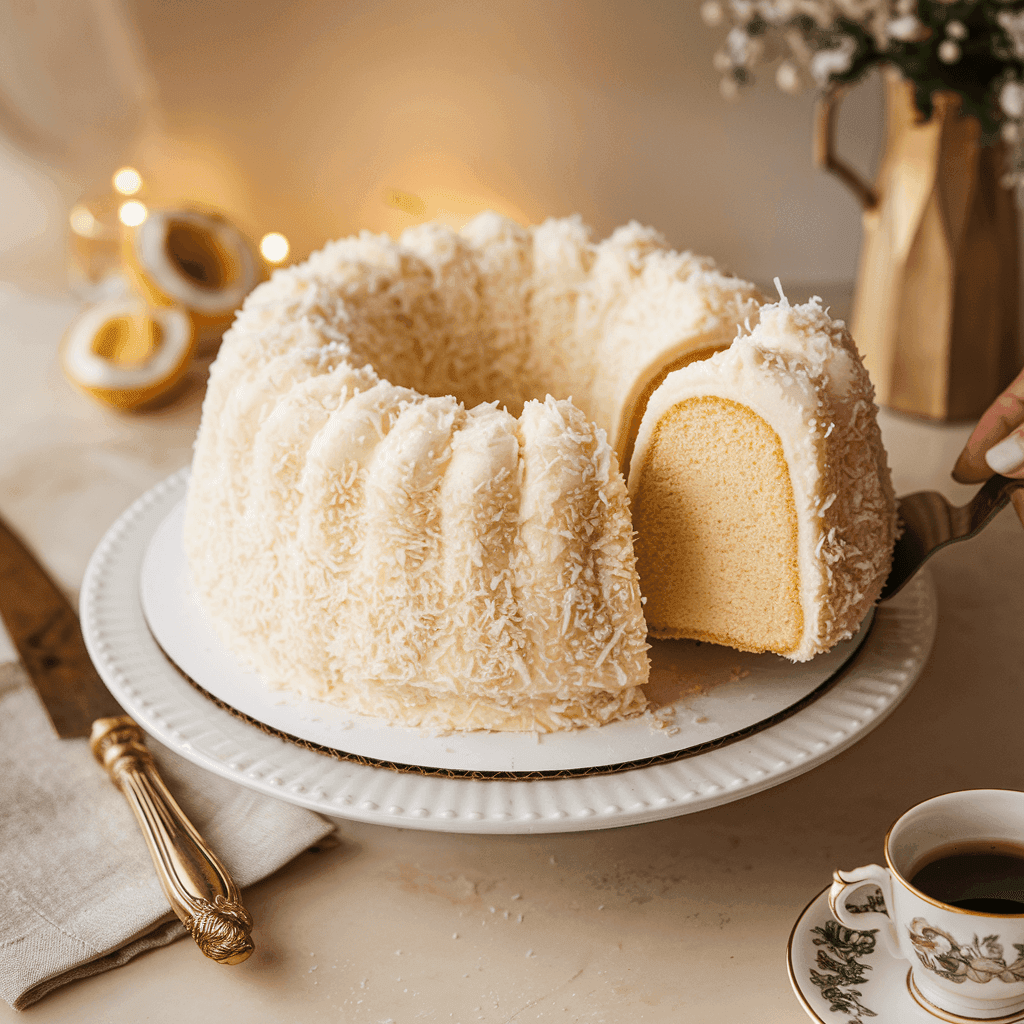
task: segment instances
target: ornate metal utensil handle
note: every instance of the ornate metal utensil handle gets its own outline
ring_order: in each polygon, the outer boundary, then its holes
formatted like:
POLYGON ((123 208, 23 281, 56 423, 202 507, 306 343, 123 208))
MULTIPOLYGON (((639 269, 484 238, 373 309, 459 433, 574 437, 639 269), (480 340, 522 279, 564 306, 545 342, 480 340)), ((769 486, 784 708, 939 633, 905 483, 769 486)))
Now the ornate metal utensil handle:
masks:
POLYGON ((255 948, 250 935, 253 921, 241 902, 241 895, 233 879, 181 810, 159 776, 151 754, 145 746, 143 732, 130 717, 100 718, 93 725, 89 746, 128 801, 140 825, 169 904, 204 954, 219 963, 236 964, 246 959, 255 948))

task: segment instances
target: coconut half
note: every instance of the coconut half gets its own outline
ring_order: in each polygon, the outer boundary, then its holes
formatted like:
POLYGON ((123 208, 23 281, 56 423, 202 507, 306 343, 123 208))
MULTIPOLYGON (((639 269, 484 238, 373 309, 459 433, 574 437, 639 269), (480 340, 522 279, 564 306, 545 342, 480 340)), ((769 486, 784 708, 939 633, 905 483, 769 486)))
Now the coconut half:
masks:
POLYGON ((186 373, 195 352, 196 337, 189 315, 181 307, 167 306, 153 309, 135 296, 105 301, 89 308, 73 322, 65 335, 61 355, 64 372, 72 383, 101 402, 121 410, 130 410, 146 404, 170 391, 186 373))

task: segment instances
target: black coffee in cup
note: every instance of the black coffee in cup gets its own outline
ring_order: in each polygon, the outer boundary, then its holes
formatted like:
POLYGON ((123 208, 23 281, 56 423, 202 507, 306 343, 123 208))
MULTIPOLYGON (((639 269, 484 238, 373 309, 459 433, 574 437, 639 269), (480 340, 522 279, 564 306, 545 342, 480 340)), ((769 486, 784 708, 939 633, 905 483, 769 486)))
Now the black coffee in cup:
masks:
POLYGON ((933 849, 920 864, 916 865, 908 877, 912 886, 933 899, 957 908, 987 914, 1024 914, 1024 846, 1008 841, 965 841, 933 849))

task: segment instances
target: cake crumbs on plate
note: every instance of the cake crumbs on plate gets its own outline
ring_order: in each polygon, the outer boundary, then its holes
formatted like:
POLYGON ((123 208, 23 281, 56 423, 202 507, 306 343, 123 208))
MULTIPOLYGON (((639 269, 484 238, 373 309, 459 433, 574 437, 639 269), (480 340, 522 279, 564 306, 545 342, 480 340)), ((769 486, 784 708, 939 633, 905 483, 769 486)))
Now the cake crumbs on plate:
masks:
POLYGON ((669 730, 668 734, 673 735, 680 730, 674 725, 677 709, 675 705, 666 705, 657 709, 646 712, 645 716, 652 731, 669 730))

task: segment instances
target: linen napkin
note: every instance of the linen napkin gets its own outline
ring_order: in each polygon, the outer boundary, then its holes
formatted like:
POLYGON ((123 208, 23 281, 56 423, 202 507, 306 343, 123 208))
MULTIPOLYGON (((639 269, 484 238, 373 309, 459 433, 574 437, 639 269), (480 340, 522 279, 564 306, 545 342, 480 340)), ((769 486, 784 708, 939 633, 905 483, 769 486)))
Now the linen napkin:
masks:
MULTIPOLYGON (((144 839, 127 802, 93 758, 86 739, 58 740, 40 701, 19 663, 9 660, 14 651, 0 623, 0 996, 20 1010, 63 984, 117 967, 144 951, 167 944, 187 934, 171 911, 159 884, 144 839)), ((167 785, 195 826, 214 849, 241 888, 266 877, 334 830, 333 824, 311 811, 256 793, 209 773, 151 740, 147 742, 167 785)), ((259 921, 255 921, 254 937, 259 944, 259 921)))

